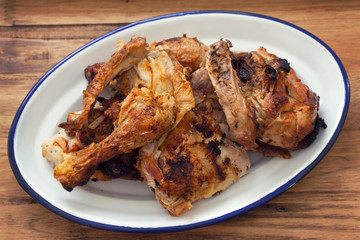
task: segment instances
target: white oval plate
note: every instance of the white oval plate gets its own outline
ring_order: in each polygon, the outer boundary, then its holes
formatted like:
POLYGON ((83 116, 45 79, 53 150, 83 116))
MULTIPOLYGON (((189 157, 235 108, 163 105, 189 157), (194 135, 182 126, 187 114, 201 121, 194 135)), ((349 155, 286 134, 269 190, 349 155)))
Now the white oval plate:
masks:
POLYGON ((30 196, 52 211, 72 221, 85 225, 106 230, 136 232, 156 232, 179 231, 213 224, 247 212, 269 201, 293 185, 312 169, 325 155, 334 143, 344 123, 348 108, 350 95, 348 79, 344 68, 338 57, 325 43, 305 30, 286 22, 266 16, 236 12, 210 12, 179 13, 152 18, 130 24, 103 35, 77 50, 61 61, 42 77, 29 92, 16 113, 9 135, 8 152, 11 166, 19 183, 30 196), (316 141, 307 149, 294 152, 291 160, 276 158, 266 159, 259 154, 250 154, 252 166, 248 175, 217 196, 195 203, 193 209, 178 217, 172 217, 160 205, 144 182, 117 180, 109 182, 89 182, 85 187, 78 187, 72 192, 66 192, 53 177, 53 170, 41 154, 40 144, 58 131, 57 124, 65 120, 68 112, 80 110, 82 105, 82 91, 86 86, 87 82, 83 75, 84 68, 91 64, 107 60, 114 51, 118 38, 128 41, 133 34, 145 35, 149 43, 185 34, 191 37, 196 37, 206 44, 212 44, 222 38, 232 41, 234 51, 244 51, 255 50, 261 46, 266 47, 268 51, 288 60, 299 76, 308 86, 320 96, 320 116, 324 118, 328 127, 321 131, 316 141))

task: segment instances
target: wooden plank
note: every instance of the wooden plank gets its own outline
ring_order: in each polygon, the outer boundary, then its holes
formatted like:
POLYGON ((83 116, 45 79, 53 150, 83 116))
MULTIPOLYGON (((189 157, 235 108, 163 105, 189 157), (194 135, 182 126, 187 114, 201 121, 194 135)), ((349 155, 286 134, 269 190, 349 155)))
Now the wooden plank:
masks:
POLYGON ((214 0, 182 1, 176 1, 148 0, 144 1, 136 0, 115 1, 109 0, 101 1, 91 0, 65 1, 67 2, 41 0, 34 2, 25 0, 13 1, 2 0, 1 8, 0 12, 4 13, 0 21, 0 25, 21 25, 76 24, 80 22, 83 24, 106 23, 122 23, 131 22, 155 16, 178 12, 217 9, 221 10, 240 11, 267 14, 275 17, 286 18, 293 18, 303 19, 303 14, 307 14, 313 16, 312 20, 316 20, 319 12, 331 12, 330 16, 334 18, 345 11, 350 15, 355 15, 360 5, 359 1, 354 0, 350 1, 334 1, 330 4, 326 1, 313 1, 309 2, 304 0, 300 1, 277 1, 276 7, 271 7, 271 4, 266 4, 260 1, 254 1, 248 0, 239 2, 231 0, 218 1, 214 0), (293 14, 293 10, 302 14, 297 16, 293 14))

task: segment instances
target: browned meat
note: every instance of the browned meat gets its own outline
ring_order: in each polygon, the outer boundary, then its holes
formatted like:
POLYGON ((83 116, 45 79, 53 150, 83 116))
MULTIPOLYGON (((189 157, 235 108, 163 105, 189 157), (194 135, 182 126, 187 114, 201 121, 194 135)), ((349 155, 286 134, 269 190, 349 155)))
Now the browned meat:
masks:
POLYGON ((101 66, 94 78, 87 87, 83 94, 83 108, 80 113, 70 113, 66 122, 59 124, 59 127, 70 130, 80 130, 83 126, 87 126, 88 122, 88 116, 89 112, 95 103, 97 98, 108 83, 111 79, 134 66, 138 62, 144 57, 147 52, 147 46, 145 38, 133 36, 131 40, 122 47, 119 51, 115 52, 107 62, 101 66))
POLYGON ((230 52, 231 43, 222 40, 210 46, 206 66, 216 93, 219 98, 219 102, 223 109, 233 138, 249 150, 262 152, 266 156, 280 156, 287 159, 291 157, 289 150, 295 150, 300 148, 299 143, 313 131, 319 105, 317 95, 301 82, 287 61, 267 52, 265 48, 260 48, 256 51, 238 54, 230 52))
POLYGON ((257 51, 253 51, 243 56, 239 55, 233 63, 240 77, 239 82, 243 93, 247 100, 249 105, 256 110, 256 120, 258 124, 258 141, 263 142, 260 146, 269 145, 265 148, 269 149, 269 146, 274 146, 273 154, 269 154, 269 152, 262 147, 258 148, 262 152, 267 152, 267 155, 278 155, 287 158, 291 157, 290 153, 286 150, 293 150, 297 149, 300 142, 309 134, 313 131, 319 106, 318 96, 310 90, 308 86, 302 83, 287 61, 267 52, 265 48, 261 47, 257 51))
POLYGON ((187 80, 183 70, 183 67, 176 59, 172 54, 172 52, 165 50, 160 47, 153 50, 155 51, 150 52, 147 58, 150 64, 152 75, 152 81, 151 88, 154 92, 159 93, 168 93, 175 98, 177 112, 176 113, 176 120, 173 128, 178 124, 186 113, 192 109, 195 105, 195 101, 191 87, 191 84, 187 80))
POLYGON ((231 44, 230 42, 222 40, 211 45, 207 57, 206 64, 206 68, 219 99, 219 102, 224 112, 233 138, 239 143, 243 145, 246 149, 255 151, 257 147, 256 140, 257 135, 256 130, 255 112, 248 104, 239 85, 239 80, 235 71, 232 67, 230 50, 231 44))
POLYGON ((185 35, 182 37, 177 37, 168 39, 154 44, 156 47, 164 45, 168 46, 175 57, 184 67, 190 67, 192 72, 201 67, 205 67, 206 56, 207 50, 208 52, 208 47, 196 38, 189 38, 185 35))
MULTIPOLYGON (((89 126, 94 128, 85 128, 79 132, 73 132, 69 131, 67 132, 63 129, 58 133, 42 144, 43 156, 51 162, 54 166, 64 161, 64 153, 76 152, 85 147, 93 142, 97 143, 103 140, 113 132, 114 128, 113 121, 117 120, 119 113, 119 109, 117 112, 116 119, 113 119, 105 116, 103 109, 110 104, 115 105, 117 97, 109 99, 101 99, 102 105, 91 110, 89 114, 89 126)), ((97 170, 90 178, 93 180, 109 181, 115 178, 119 178, 133 180, 137 180, 141 179, 140 172, 134 167, 138 153, 137 148, 129 153, 121 154, 114 157, 108 161, 99 163, 97 170)))
POLYGON ((257 135, 258 150, 262 152, 267 156, 280 156, 284 158, 291 158, 289 150, 294 150, 301 148, 299 144, 302 140, 314 130, 315 123, 319 106, 318 96, 313 92, 297 77, 295 71, 292 69, 287 61, 267 52, 265 48, 261 47, 257 51, 253 51, 248 53, 234 54, 232 63, 238 75, 238 84, 244 97, 245 97, 249 106, 255 110, 256 114, 256 123, 258 124, 257 135))
POLYGON ((201 68, 200 68, 191 74, 190 79, 190 81, 194 96, 195 100, 196 109, 204 110, 210 112, 215 109, 221 110, 221 107, 218 102, 218 97, 215 92, 215 91, 205 67, 201 68))
POLYGON ((106 138, 98 143, 93 143, 78 151, 69 153, 64 155, 64 161, 60 164, 56 166, 54 173, 54 177, 62 184, 64 188, 70 191, 75 187, 86 183, 97 168, 99 163, 107 161, 117 155, 129 152, 154 140, 159 138, 173 127, 176 115, 175 101, 173 97, 167 93, 161 94, 156 94, 152 91, 145 88, 133 89, 121 104, 121 107, 118 120, 115 123, 114 131, 106 138))
POLYGON ((84 70, 84 75, 86 79, 87 79, 89 83, 93 80, 96 75, 100 70, 101 68, 105 63, 103 62, 99 63, 96 63, 92 65, 90 65, 86 68, 84 70))
MULTIPOLYGON (((137 168, 135 168, 136 161, 138 154, 138 149, 136 149, 128 153, 123 154, 116 156, 108 161, 104 162, 101 162, 98 166, 97 170, 102 172, 108 179, 112 179, 119 178, 130 180, 142 180, 140 172, 137 168)), ((98 179, 101 180, 103 179, 98 179)))
POLYGON ((141 149, 137 165, 150 188, 154 190, 156 197, 163 206, 168 210, 171 215, 178 216, 192 207, 192 203, 203 198, 208 198, 228 188, 231 184, 235 182, 242 176, 247 173, 250 166, 250 162, 244 149, 236 145, 222 134, 218 122, 210 115, 202 111, 198 111, 192 110, 186 114, 180 123, 159 144, 147 145, 141 149))

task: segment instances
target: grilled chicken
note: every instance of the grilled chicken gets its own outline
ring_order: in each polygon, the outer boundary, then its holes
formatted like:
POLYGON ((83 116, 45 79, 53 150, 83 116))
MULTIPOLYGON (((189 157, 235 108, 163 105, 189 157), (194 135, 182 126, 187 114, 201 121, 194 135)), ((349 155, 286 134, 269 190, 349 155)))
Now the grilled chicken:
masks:
POLYGON ((179 124, 160 141, 154 144, 150 144, 140 149, 139 157, 137 166, 150 188, 154 190, 156 197, 159 201, 169 212, 172 216, 177 216, 192 208, 192 203, 203 198, 208 198, 228 188, 231 184, 235 182, 242 176, 247 173, 250 166, 250 162, 246 152, 243 148, 236 145, 222 134, 218 122, 209 114, 203 111, 193 110, 186 114, 179 124))
POLYGON ((42 156, 45 158, 54 166, 63 162, 64 158, 64 154, 77 151, 83 148, 84 146, 79 139, 74 136, 70 136, 66 133, 64 129, 61 129, 60 131, 50 138, 43 142, 41 146, 42 148, 42 156))
POLYGON ((62 128, 70 130, 79 130, 88 124, 88 115, 91 109, 94 105, 97 98, 103 90, 108 83, 115 77, 119 74, 128 70, 141 60, 147 52, 147 46, 145 38, 141 37, 134 36, 128 43, 123 45, 121 49, 115 52, 107 62, 101 66, 101 67, 97 72, 94 78, 83 93, 83 108, 80 114, 70 113, 68 117, 67 122, 61 123, 59 126, 62 128))
POLYGON ((291 158, 289 150, 296 150, 303 139, 313 131, 319 106, 318 96, 313 92, 299 79, 287 61, 267 52, 265 48, 260 48, 255 52, 236 54, 230 52, 231 43, 224 41, 219 41, 211 46, 207 62, 207 68, 219 97, 219 101, 223 108, 231 130, 233 134, 236 129, 230 113, 238 113, 237 120, 246 120, 250 126, 240 125, 249 131, 248 141, 252 142, 252 147, 234 134, 236 140, 250 150, 257 150, 268 156, 280 156, 286 158, 291 158))
POLYGON ((231 60, 232 62, 230 50, 231 43, 227 41, 219 41, 219 42, 212 44, 208 53, 206 63, 206 68, 219 99, 219 102, 225 114, 231 132, 236 141, 244 146, 247 150, 254 150, 257 148, 256 139, 256 130, 255 113, 253 109, 248 105, 239 85, 239 80, 235 71, 232 67, 231 60))
MULTIPOLYGON (((167 92, 175 98, 177 109, 177 115, 175 125, 180 121, 184 114, 195 106, 195 102, 190 84, 186 79, 184 67, 180 64, 175 56, 169 48, 161 44, 159 46, 150 48, 149 51, 143 59, 136 64, 130 69, 112 79, 107 86, 113 91, 125 96, 134 88, 145 87, 150 89, 157 93, 167 92)), ((95 64, 94 66, 89 66, 87 72, 89 72, 87 75, 91 76, 91 72, 96 72, 99 65, 95 64)))
POLYGON ((294 150, 301 148, 302 142, 314 129, 318 115, 319 103, 319 97, 313 92, 297 77, 295 71, 292 69, 287 61, 267 52, 265 48, 261 47, 256 51, 252 51, 243 57, 237 56, 237 67, 240 74, 239 83, 245 96, 250 106, 256 110, 256 120, 258 124, 258 139, 262 144, 259 150, 270 155, 279 155, 286 158, 291 157, 290 153, 283 150, 294 150), (242 69, 249 69, 245 78, 241 76, 242 69), (272 154, 268 152, 269 146, 276 147, 272 154), (279 148, 279 154, 276 153, 279 148))
POLYGON ((175 121, 176 113, 176 107, 174 98, 170 95, 166 93, 162 94, 156 94, 152 91, 146 88, 133 89, 121 104, 118 120, 115 123, 114 131, 106 138, 98 143, 92 143, 81 150, 64 155, 64 161, 55 167, 54 176, 63 186, 66 190, 70 191, 75 187, 86 183, 97 168, 99 163, 109 160, 115 156, 123 153, 127 153, 160 137, 172 127, 175 121))
MULTIPOLYGON (((113 132, 100 142, 93 142, 79 151, 67 153, 64 157, 64 161, 60 164, 56 166, 54 174, 55 178, 60 181, 64 188, 70 191, 76 186, 86 183, 99 165, 121 154, 127 153, 159 138, 177 125, 188 111, 194 107, 195 103, 190 84, 187 80, 183 72, 183 66, 171 54, 170 50, 160 47, 151 50, 140 60, 132 64, 132 68, 119 74, 118 70, 108 71, 109 75, 116 75, 126 87, 120 87, 120 91, 121 95, 127 95, 123 102, 114 101, 109 105, 103 115, 108 119, 112 119, 114 126, 113 132), (137 83, 142 83, 147 86, 142 87, 137 83), (136 75, 137 78, 131 77, 136 75)), ((70 124, 77 121, 84 113, 84 109, 80 114, 70 114, 75 120, 70 119, 66 124, 70 124)), ((104 66, 103 64, 94 79, 90 81, 89 85, 93 85, 104 66)), ((76 132, 87 132, 89 125, 76 132)), ((93 108, 93 103, 90 107, 89 113, 93 108)), ((126 47, 129 43, 123 46, 120 51, 126 47)), ((91 70, 96 71, 97 66, 91 70)), ((102 98, 97 98, 100 102, 102 98)))
POLYGON ((326 126, 317 115, 319 105, 317 95, 299 80, 287 61, 267 52, 264 48, 248 53, 235 53, 230 51, 231 42, 221 40, 208 47, 195 38, 189 38, 185 36, 155 42, 149 47, 144 38, 135 36, 127 43, 119 41, 114 55, 105 63, 97 63, 85 69, 85 76, 90 83, 84 92, 83 109, 79 112, 69 114, 66 122, 59 125, 63 129, 56 135, 43 143, 43 156, 55 163, 54 176, 69 192, 75 187, 84 184, 91 178, 102 180, 109 180, 120 177, 133 180, 144 179, 154 192, 157 199, 171 215, 178 216, 191 209, 194 202, 216 195, 227 188, 248 172, 250 165, 250 161, 245 150, 260 151, 266 156, 291 157, 289 151, 305 147, 314 139, 319 127, 326 126), (106 86, 116 94, 108 100, 99 96, 106 86), (95 106, 96 101, 101 104, 95 106))
POLYGON ((205 67, 202 67, 197 70, 190 75, 190 79, 189 80, 191 84, 191 88, 192 88, 195 100, 195 105, 196 109, 203 110, 210 112, 215 109, 221 109, 221 107, 218 102, 218 97, 215 92, 215 90, 213 86, 209 77, 209 75, 205 67))
POLYGON ((205 67, 206 55, 208 50, 208 46, 207 46, 201 42, 196 38, 189 38, 185 35, 182 37, 177 37, 168 39, 158 42, 153 43, 156 47, 161 46, 165 46, 169 47, 172 53, 179 62, 183 66, 191 69, 191 73, 201 67, 205 67))
MULTIPOLYGON (((150 66, 152 73, 152 83, 150 88, 155 92, 159 93, 163 93, 165 92, 171 94, 175 99, 177 112, 176 113, 176 120, 173 128, 179 123, 184 115, 195 106, 195 101, 191 87, 190 81, 188 82, 184 73, 184 68, 177 60, 169 49, 159 46, 154 51, 150 52, 147 56, 150 66)), ((147 75, 143 73, 142 75, 147 75)))

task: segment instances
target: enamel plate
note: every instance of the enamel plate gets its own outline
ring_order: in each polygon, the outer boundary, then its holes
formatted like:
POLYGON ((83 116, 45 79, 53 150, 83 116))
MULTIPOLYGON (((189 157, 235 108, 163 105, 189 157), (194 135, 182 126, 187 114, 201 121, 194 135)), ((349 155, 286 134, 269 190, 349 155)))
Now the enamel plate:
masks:
POLYGON ((164 232, 185 230, 214 224, 249 211, 267 202, 285 191, 309 172, 325 155, 334 143, 344 123, 348 109, 350 94, 348 79, 342 63, 333 51, 322 41, 310 33, 289 23, 266 16, 236 12, 187 12, 152 18, 130 24, 108 33, 92 41, 74 52, 57 64, 38 81, 25 98, 16 114, 9 133, 8 150, 11 167, 19 183, 27 193, 48 209, 76 223, 97 228, 115 231, 140 232, 164 232), (320 96, 320 116, 324 118, 328 127, 321 131, 316 141, 308 149, 292 152, 293 157, 290 161, 279 158, 265 158, 259 154, 249 154, 252 165, 248 174, 219 195, 195 203, 193 209, 178 217, 172 217, 157 201, 145 182, 118 180, 107 182, 91 182, 70 192, 65 191, 53 177, 53 170, 49 163, 42 156, 41 143, 59 130, 57 124, 66 120, 67 114, 71 111, 79 111, 82 106, 82 91, 86 88, 87 82, 83 74, 84 68, 97 62, 107 61, 114 52, 117 40, 121 37, 126 43, 132 35, 141 35, 146 37, 149 43, 177 36, 183 36, 196 37, 207 45, 211 44, 223 38, 232 41, 233 51, 251 51, 263 46, 271 53, 288 60, 300 79, 320 96))

